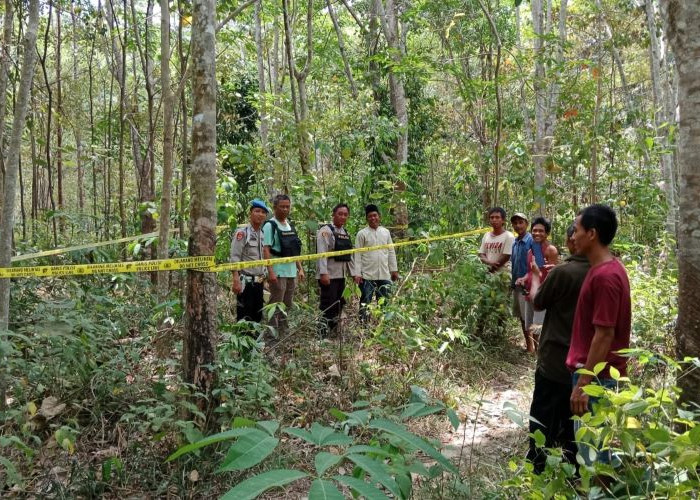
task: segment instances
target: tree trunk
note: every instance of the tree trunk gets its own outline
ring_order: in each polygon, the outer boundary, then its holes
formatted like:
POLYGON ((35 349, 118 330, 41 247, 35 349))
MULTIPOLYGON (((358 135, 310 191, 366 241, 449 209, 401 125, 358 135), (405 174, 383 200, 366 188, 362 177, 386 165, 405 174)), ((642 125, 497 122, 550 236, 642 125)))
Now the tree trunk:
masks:
MULTIPOLYGON (((39 15, 39 0, 30 0, 28 24, 24 37, 23 46, 23 61, 11 135, 8 147, 5 177, 2 216, 0 223, 0 267, 9 267, 11 263, 12 246, 15 210, 15 203, 17 187, 21 141, 25 126, 26 117, 34 73, 34 68, 37 56, 36 51, 36 45, 39 15)), ((8 326, 9 315, 10 279, 0 279, 0 331, 6 330, 8 326)), ((4 394, 0 394, 4 406, 4 394)))
MULTIPOLYGON (((390 69, 389 74, 389 87, 392 106, 397 120, 397 124, 399 129, 394 159, 397 169, 408 162, 408 112, 403 81, 401 75, 390 69)), ((391 56, 395 65, 400 65, 404 52, 398 25, 396 6, 393 0, 386 0, 386 6, 380 0, 376 0, 378 13, 391 56)), ((397 175, 397 179, 394 184, 394 197, 393 220, 395 228, 394 235, 400 239, 405 236, 405 230, 408 223, 408 211, 404 196, 407 184, 397 175)))
MULTIPOLYGON (((168 257, 168 252, 170 221, 170 214, 172 202, 172 193, 174 132, 173 112, 174 106, 174 98, 170 79, 170 29, 169 0, 160 0, 161 14, 161 78, 163 117, 163 178, 161 199, 158 250, 158 259, 164 259, 168 257)), ((164 299, 167 295, 169 282, 167 273, 161 273, 158 278, 160 298, 164 299)))
MULTIPOLYGON (((214 0, 194 0, 192 6, 192 47, 191 51, 193 102, 191 184, 189 256, 214 255, 216 242, 216 128, 215 19, 216 13, 214 0)), ((194 385, 199 392, 208 396, 207 399, 200 398, 197 403, 200 409, 205 412, 212 403, 211 394, 214 383, 214 374, 209 367, 215 361, 215 344, 217 308, 217 285, 216 274, 189 270, 187 287, 185 336, 183 344, 183 369, 185 381, 194 385)))
POLYGON ((55 152, 56 160, 57 186, 57 207, 60 213, 59 220, 59 228, 62 234, 65 230, 64 201, 64 195, 63 182, 64 178, 63 169, 63 157, 62 153, 63 143, 63 97, 61 75, 61 53, 62 39, 61 30, 62 26, 61 19, 61 11, 57 9, 56 18, 56 38, 55 47, 56 69, 56 109, 57 113, 56 126, 56 148, 55 152))
MULTIPOLYGON (((674 54, 678 81, 678 98, 680 119, 677 144, 680 173, 678 241, 679 286, 679 309, 676 330, 677 353, 680 360, 687 356, 700 358, 700 89, 698 85, 700 78, 700 3, 681 0, 664 0, 662 4, 667 21, 666 30, 674 54)), ((680 399, 686 403, 700 403, 700 370, 692 368, 677 380, 678 385, 683 391, 680 399)))
POLYGON ((334 26, 338 42, 339 51, 343 62, 344 70, 350 86, 352 96, 356 99, 358 94, 355 82, 353 78, 352 71, 350 67, 345 49, 345 46, 340 25, 330 0, 326 0, 328 12, 334 26))
MULTIPOLYGON (((661 54, 657 33, 655 12, 652 0, 645 0, 645 7, 650 40, 650 68, 652 83, 655 125, 656 130, 655 137, 659 140, 664 151, 669 151, 668 131, 671 118, 666 112, 666 99, 664 90, 661 54)), ((666 223, 666 229, 672 235, 676 236, 677 204, 675 186, 675 169, 673 153, 663 152, 660 157, 662 175, 668 208, 666 223)))
MULTIPOLYGON (((0 54, 0 96, 6 96, 11 59, 10 50, 12 43, 14 8, 12 0, 5 0, 5 10, 3 24, 3 35, 2 46, 0 54)), ((4 98, 0 102, 0 208, 2 205, 3 183, 5 171, 5 120, 7 112, 7 104, 4 98)), ((0 219, 3 216, 0 210, 0 219)))
POLYGON ((267 112, 265 75, 264 64, 264 55, 262 33, 261 13, 262 7, 262 0, 257 0, 255 7, 255 36, 257 64, 259 95, 260 131, 261 144, 263 152, 267 153, 268 147, 268 119, 267 112))
POLYGON ((47 99, 45 149, 46 165, 48 176, 48 189, 51 208, 53 215, 51 219, 54 241, 54 245, 58 246, 56 215, 56 208, 53 184, 53 174, 51 148, 52 129, 53 107, 53 93, 49 79, 47 69, 47 61, 49 34, 52 22, 53 3, 49 3, 48 16, 46 28, 44 34, 43 47, 43 51, 41 59, 41 67, 46 87, 47 99))

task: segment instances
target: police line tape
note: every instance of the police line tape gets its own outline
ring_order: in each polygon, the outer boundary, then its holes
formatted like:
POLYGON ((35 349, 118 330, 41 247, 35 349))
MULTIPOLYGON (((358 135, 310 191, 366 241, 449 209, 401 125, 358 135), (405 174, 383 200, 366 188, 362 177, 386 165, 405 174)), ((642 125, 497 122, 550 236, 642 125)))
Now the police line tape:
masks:
MULTIPOLYGON (((145 240, 149 238, 155 238, 159 236, 159 231, 146 233, 117 239, 95 242, 67 247, 48 250, 34 253, 18 255, 11 258, 11 262, 17 262, 50 256, 54 256, 77 251, 86 250, 123 243, 127 243, 132 241, 145 240)), ((221 225, 216 228, 218 233, 228 229, 233 229, 228 225, 221 225)), ((390 229, 406 229, 408 225, 400 225, 398 226, 384 226, 390 229)), ((168 233, 175 233, 179 232, 179 228, 171 228, 168 233)), ((242 228, 248 224, 240 224, 235 228, 242 228)))
MULTIPOLYGON (((159 236, 159 231, 146 233, 117 239, 91 243, 49 250, 28 254, 17 255, 11 258, 11 262, 16 262, 38 258, 59 255, 76 251, 87 250, 95 248, 123 243, 157 237, 159 236)), ((226 225, 221 225, 216 228, 218 233, 231 226, 226 225)), ((171 228, 168 233, 175 233, 179 232, 179 228, 171 228)))
POLYGON ((205 256, 174 258, 148 261, 52 266, 31 266, 11 268, 0 268, 0 278, 47 277, 78 276, 101 274, 111 274, 145 272, 170 271, 192 269, 203 272, 213 272, 236 271, 253 267, 268 266, 279 264, 310 261, 337 256, 368 252, 385 249, 436 242, 452 239, 459 239, 487 232, 489 228, 482 228, 474 230, 446 235, 436 236, 367 247, 305 255, 229 263, 216 264, 213 256, 205 256))

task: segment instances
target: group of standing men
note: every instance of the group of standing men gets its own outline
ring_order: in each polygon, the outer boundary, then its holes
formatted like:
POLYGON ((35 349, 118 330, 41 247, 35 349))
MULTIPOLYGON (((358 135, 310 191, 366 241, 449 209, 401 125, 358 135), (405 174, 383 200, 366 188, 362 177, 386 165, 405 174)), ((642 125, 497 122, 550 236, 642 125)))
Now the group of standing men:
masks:
MULTIPOLYGON (((545 435, 545 448, 562 447, 566 461, 574 464, 577 450, 586 464, 592 464, 592 456, 603 463, 610 460, 609 452, 602 450, 590 454, 587 443, 575 443, 575 431, 580 422, 571 418, 594 410, 595 399, 585 394, 583 387, 592 383, 608 387, 616 385, 609 371, 614 367, 621 376, 626 376, 626 359, 617 352, 629 346, 631 327, 631 305, 629 281, 624 266, 612 253, 609 247, 616 233, 618 224, 615 212, 606 205, 591 205, 580 212, 567 231, 566 244, 570 254, 560 266, 558 251, 547 240, 552 227, 548 220, 540 217, 534 219, 528 233, 528 219, 523 213, 515 213, 510 219, 517 238, 504 229, 505 211, 499 207, 489 210, 489 220, 493 230, 484 237, 479 255, 492 273, 511 265, 511 288, 513 292, 513 310, 522 325, 528 352, 537 349, 537 364, 531 410, 530 433, 540 431, 545 435), (537 338, 530 327, 538 323, 542 324, 541 338, 537 338), (590 375, 599 362, 606 362, 605 368, 594 377, 590 375)), ((537 473, 544 471, 546 456, 531 437, 528 457, 537 473)))
MULTIPOLYGON (((389 247, 360 253, 322 257, 317 260, 316 278, 319 285, 321 318, 318 333, 324 337, 336 332, 345 301, 346 278, 351 277, 361 288, 360 319, 367 320, 367 307, 376 295, 377 300, 388 297, 392 282, 399 278, 396 256, 393 247, 389 247)), ((273 198, 273 217, 268 219, 269 209, 262 200, 256 199, 250 201, 249 224, 236 230, 232 239, 230 257, 231 262, 253 261, 278 257, 293 257, 301 255, 302 245, 294 227, 288 219, 292 204, 288 195, 280 194, 273 198)), ((233 271, 232 291, 237 297, 237 319, 261 323, 264 304, 263 288, 266 275, 270 293, 269 303, 278 304, 270 322, 280 338, 288 333, 287 311, 292 307, 297 280, 306 278, 300 261, 247 268, 241 271, 233 271)), ((321 226, 317 233, 317 253, 349 250, 356 248, 393 244, 390 233, 382 224, 378 206, 370 204, 365 207, 367 226, 358 232, 354 246, 352 237, 345 227, 350 214, 348 204, 340 203, 332 209, 332 222, 321 226)))

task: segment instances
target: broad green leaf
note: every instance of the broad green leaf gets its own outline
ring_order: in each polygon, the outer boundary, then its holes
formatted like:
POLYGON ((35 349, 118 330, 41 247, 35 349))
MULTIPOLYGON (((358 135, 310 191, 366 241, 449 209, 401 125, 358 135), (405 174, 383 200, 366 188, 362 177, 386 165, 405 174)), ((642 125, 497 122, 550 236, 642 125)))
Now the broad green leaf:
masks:
POLYGON ((273 452, 280 441, 264 432, 254 429, 255 432, 241 437, 238 441, 231 446, 227 455, 217 472, 240 470, 244 470, 258 464, 273 452))
POLYGON ((458 473, 457 468, 443 455, 431 445, 421 438, 407 431, 404 427, 400 425, 385 419, 375 419, 370 422, 369 427, 387 432, 396 436, 405 441, 415 448, 420 450, 438 462, 447 470, 456 474, 458 473))
POLYGON ((459 417, 454 409, 450 408, 448 408, 446 412, 452 426, 455 431, 457 431, 459 427, 460 423, 460 421, 459 417))
POLYGON ((309 491, 308 498, 310 500, 344 500, 343 494, 329 481, 319 479, 313 480, 313 482, 309 491))
POLYGON ((22 485, 22 477, 13 463, 8 459, 6 457, 0 456, 0 465, 4 468, 6 479, 5 477, 4 482, 0 481, 0 487, 5 484, 10 485, 22 485))
POLYGON ((256 423, 254 420, 249 419, 241 417, 235 417, 233 421, 232 426, 234 428, 238 428, 249 427, 247 428, 255 427, 256 423))
POLYGON ((584 368, 579 368, 581 369, 577 369, 575 373, 582 375, 595 376, 597 375, 593 372, 584 368))
POLYGON ((339 482, 347 486, 361 495, 367 500, 388 500, 388 497, 383 492, 372 485, 360 479, 354 477, 337 475, 332 478, 339 482))
POLYGON ((622 408, 629 416, 636 416, 644 412, 648 408, 649 404, 646 400, 642 400, 638 401, 633 401, 624 405, 622 408))
POLYGON ((212 444, 240 437, 252 431, 250 428, 237 428, 210 436, 194 443, 189 444, 180 448, 166 459, 167 463, 185 454, 212 444))
POLYGON ((280 469, 270 471, 254 476, 239 483, 233 488, 223 495, 220 500, 253 500, 266 491, 272 488, 280 487, 293 482, 297 480, 308 476, 308 474, 300 471, 288 469, 280 469))
POLYGON ((306 441, 311 444, 319 444, 315 440, 311 433, 303 429, 289 427, 283 429, 283 433, 284 432, 291 435, 306 441))
POLYGON ((258 421, 257 426, 267 432, 270 436, 274 436, 275 432, 279 429, 279 422, 272 420, 266 421, 258 421))
POLYGON ((380 483, 390 491, 395 497, 400 498, 400 493, 398 485, 390 474, 388 467, 382 462, 363 455, 351 454, 346 457, 369 474, 373 480, 380 483))
POLYGON ((371 414, 369 410, 357 410, 347 414, 347 420, 351 423, 356 424, 362 426, 366 426, 369 421, 371 414))
POLYGON ((375 454, 379 456, 388 457, 392 455, 391 453, 386 451, 381 448, 375 446, 365 445, 356 445, 348 448, 345 453, 347 455, 353 453, 360 453, 375 454))
POLYGON ((348 415, 344 412, 336 408, 330 408, 329 412, 336 420, 341 421, 346 420, 348 415))
POLYGON ((621 375, 619 371, 616 367, 612 366, 611 366, 609 371, 610 373, 611 378, 617 381, 619 381, 621 375))
POLYGON ((601 361, 595 365, 593 371, 596 377, 600 372, 602 372, 605 367, 606 367, 607 363, 606 361, 601 361))
POLYGON ((534 440, 537 447, 540 448, 544 447, 546 443, 546 438, 545 436, 540 429, 536 429, 535 432, 530 435, 532 435, 534 440))
POLYGON ((341 461, 344 457, 343 456, 321 451, 316 455, 315 460, 315 466, 318 476, 322 476, 329 468, 335 465, 341 461))
POLYGON ((588 395, 594 397, 599 397, 603 396, 605 391, 603 387, 598 385, 587 385, 582 388, 583 392, 584 392, 588 395))

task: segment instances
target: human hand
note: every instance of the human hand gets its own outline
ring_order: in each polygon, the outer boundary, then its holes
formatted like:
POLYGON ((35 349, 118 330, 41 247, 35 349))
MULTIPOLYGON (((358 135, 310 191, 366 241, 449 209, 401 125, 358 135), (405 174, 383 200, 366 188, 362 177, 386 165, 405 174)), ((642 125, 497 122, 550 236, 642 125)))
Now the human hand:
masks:
POLYGON ((298 271, 297 275, 299 279, 303 281, 305 278, 305 274, 303 268, 299 268, 298 271))
POLYGON ((570 407, 573 415, 581 416, 588 412, 589 396, 583 391, 583 387, 588 384, 582 384, 580 379, 576 386, 572 390, 570 401, 570 407))
POLYGON ((320 284, 324 286, 326 286, 330 285, 330 278, 329 274, 321 274, 320 277, 320 284))
POLYGON ((275 272, 274 271, 270 271, 268 277, 268 282, 271 283, 276 283, 277 281, 277 276, 275 272))
POLYGON ((232 283, 232 292, 237 295, 239 295, 242 291, 242 284, 240 280, 241 279, 235 279, 235 277, 232 283))
POLYGON ((363 280, 361 276, 354 276, 353 278, 354 282, 358 285, 362 284, 363 280))
POLYGON ((391 279, 392 281, 396 281, 399 279, 399 275, 398 271, 392 271, 391 274, 391 279))

